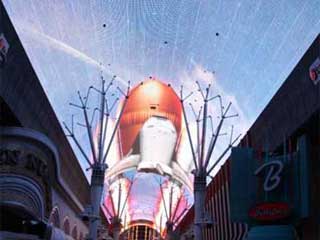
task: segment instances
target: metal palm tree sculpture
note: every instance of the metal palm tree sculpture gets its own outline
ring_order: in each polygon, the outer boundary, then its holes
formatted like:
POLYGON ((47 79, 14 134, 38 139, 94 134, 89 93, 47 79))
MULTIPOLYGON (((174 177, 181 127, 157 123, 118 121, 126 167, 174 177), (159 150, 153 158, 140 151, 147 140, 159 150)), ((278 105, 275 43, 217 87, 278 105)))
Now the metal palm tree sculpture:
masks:
POLYGON ((201 106, 197 114, 192 105, 190 104, 195 117, 197 127, 196 144, 193 143, 193 141, 189 125, 185 108, 185 101, 194 93, 192 92, 185 97, 183 95, 183 87, 181 86, 180 96, 186 128, 191 149, 193 160, 195 167, 193 171, 194 177, 194 209, 195 213, 194 224, 194 234, 197 240, 202 240, 203 236, 203 228, 208 224, 212 224, 213 219, 210 219, 210 214, 205 212, 205 201, 207 178, 220 161, 221 161, 237 140, 239 139, 240 135, 233 139, 233 125, 231 129, 230 140, 228 145, 219 157, 215 161, 212 167, 208 168, 209 163, 213 152, 218 140, 218 137, 226 134, 221 134, 221 130, 225 120, 229 118, 235 117, 239 114, 227 115, 232 104, 231 101, 226 108, 223 106, 221 96, 219 95, 210 98, 210 89, 211 85, 209 84, 205 91, 202 90, 199 82, 196 82, 203 101, 201 106), (213 129, 212 117, 208 113, 208 103, 215 99, 219 99, 220 115, 220 120, 215 130, 210 135, 208 132, 208 120, 210 120, 213 129), (207 139, 209 139, 209 144, 207 144, 207 139))
POLYGON ((108 123, 111 117, 111 113, 119 98, 116 98, 114 102, 109 106, 107 96, 116 76, 114 76, 106 88, 105 84, 105 80, 101 77, 101 88, 100 90, 92 86, 90 86, 85 97, 82 96, 78 90, 79 104, 70 103, 71 106, 81 109, 84 117, 84 123, 78 123, 78 125, 86 128, 91 152, 87 154, 77 138, 74 131, 73 115, 72 120, 71 127, 67 127, 67 123, 63 122, 69 137, 71 137, 90 167, 86 170, 92 169, 90 189, 90 203, 81 216, 89 220, 89 235, 87 239, 92 240, 96 240, 97 238, 100 216, 100 205, 102 198, 104 184, 105 172, 108 167, 106 161, 120 121, 121 117, 129 96, 130 82, 128 82, 128 86, 125 94, 118 86, 117 89, 125 98, 120 111, 115 121, 115 125, 112 131, 110 139, 106 140, 108 127, 108 123), (100 95, 100 106, 92 109, 88 108, 88 101, 92 91, 94 91, 100 95), (98 131, 97 138, 94 137, 94 131, 93 124, 97 111, 99 114, 99 118, 95 127, 97 127, 98 131), (89 113, 92 115, 89 118, 89 113))

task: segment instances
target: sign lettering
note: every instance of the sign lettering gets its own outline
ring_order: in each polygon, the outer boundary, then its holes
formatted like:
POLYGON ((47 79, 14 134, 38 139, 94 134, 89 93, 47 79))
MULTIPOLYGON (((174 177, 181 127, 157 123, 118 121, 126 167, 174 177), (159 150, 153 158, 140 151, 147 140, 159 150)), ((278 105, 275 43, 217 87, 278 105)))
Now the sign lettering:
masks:
POLYGON ((34 172, 39 176, 45 177, 49 174, 48 173, 47 163, 41 159, 31 153, 24 154, 23 155, 21 151, 15 150, 0 149, 0 166, 9 165, 7 166, 12 166, 21 165, 27 169, 34 172))
POLYGON ((264 182, 263 187, 264 187, 264 191, 268 192, 274 190, 280 183, 281 179, 280 174, 282 173, 283 167, 284 167, 282 162, 277 160, 272 161, 268 162, 267 162, 260 166, 254 173, 256 175, 260 175, 262 172, 267 171, 264 182))
POLYGON ((263 221, 273 221, 286 218, 290 215, 290 208, 288 204, 286 203, 280 202, 277 202, 273 203, 261 203, 250 209, 249 214, 250 217, 256 220, 263 221))

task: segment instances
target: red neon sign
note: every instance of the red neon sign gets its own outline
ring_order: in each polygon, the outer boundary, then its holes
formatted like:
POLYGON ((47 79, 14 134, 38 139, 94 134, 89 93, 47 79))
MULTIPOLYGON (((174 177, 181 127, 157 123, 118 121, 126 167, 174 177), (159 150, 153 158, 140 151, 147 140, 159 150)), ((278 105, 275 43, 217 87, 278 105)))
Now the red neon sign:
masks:
POLYGON ((263 221, 273 221, 282 219, 287 218, 290 214, 290 209, 289 204, 280 202, 275 202, 277 203, 262 203, 257 205, 249 210, 249 217, 250 217, 256 220, 263 221))

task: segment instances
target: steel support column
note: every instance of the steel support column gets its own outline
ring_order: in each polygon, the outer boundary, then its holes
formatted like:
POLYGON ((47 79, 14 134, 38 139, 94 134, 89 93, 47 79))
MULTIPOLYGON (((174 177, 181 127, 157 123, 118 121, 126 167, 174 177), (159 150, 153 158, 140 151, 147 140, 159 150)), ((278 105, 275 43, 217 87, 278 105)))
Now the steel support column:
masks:
POLYGON ((91 187, 91 202, 92 216, 90 217, 89 228, 90 228, 89 232, 90 234, 88 240, 96 240, 98 235, 98 229, 100 222, 100 204, 102 197, 103 190, 104 184, 104 178, 105 174, 106 166, 107 165, 103 164, 95 163, 92 168, 91 187))
POLYGON ((121 219, 120 219, 117 217, 113 217, 112 220, 112 228, 113 240, 119 240, 120 233, 121 229, 121 219))
POLYGON ((173 233, 174 235, 173 228, 173 223, 171 222, 167 222, 166 225, 167 234, 166 236, 166 240, 173 240, 174 238, 173 233))
POLYGON ((202 172, 198 174, 196 173, 195 172, 194 185, 194 209, 195 213, 194 224, 194 233, 196 237, 197 240, 202 240, 202 231, 204 224, 203 224, 205 216, 205 205, 206 185, 206 172, 202 172))

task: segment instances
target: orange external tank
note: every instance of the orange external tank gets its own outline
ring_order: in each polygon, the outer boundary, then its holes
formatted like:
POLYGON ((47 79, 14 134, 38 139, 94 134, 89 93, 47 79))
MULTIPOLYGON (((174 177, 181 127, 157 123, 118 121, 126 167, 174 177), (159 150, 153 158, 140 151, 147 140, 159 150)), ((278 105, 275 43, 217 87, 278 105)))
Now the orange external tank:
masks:
POLYGON ((182 109, 179 97, 178 97, 173 88, 166 84, 157 80, 153 79, 141 83, 136 86, 130 91, 128 100, 126 105, 119 125, 120 129, 120 149, 123 157, 127 155, 135 142, 140 130, 145 122, 152 116, 157 116, 167 118, 172 122, 176 129, 178 136, 180 136, 182 116, 182 109))

